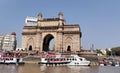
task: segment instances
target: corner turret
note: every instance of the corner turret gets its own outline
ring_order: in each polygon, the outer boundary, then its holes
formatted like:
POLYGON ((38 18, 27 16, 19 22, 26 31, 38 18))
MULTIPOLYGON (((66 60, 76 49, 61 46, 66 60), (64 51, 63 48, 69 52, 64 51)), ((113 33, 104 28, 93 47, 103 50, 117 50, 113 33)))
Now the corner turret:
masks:
POLYGON ((38 16, 38 21, 41 21, 42 19, 42 13, 39 13, 38 16))
POLYGON ((59 19, 63 19, 63 13, 61 12, 59 12, 58 17, 59 19))

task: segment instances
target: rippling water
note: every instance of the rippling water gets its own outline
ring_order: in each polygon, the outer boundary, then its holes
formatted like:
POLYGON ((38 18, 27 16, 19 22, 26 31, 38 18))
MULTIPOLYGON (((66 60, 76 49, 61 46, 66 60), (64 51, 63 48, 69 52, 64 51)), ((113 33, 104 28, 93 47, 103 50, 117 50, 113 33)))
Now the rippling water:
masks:
POLYGON ((78 66, 41 66, 37 64, 27 64, 23 65, 17 65, 19 66, 15 65, 0 65, 0 73, 120 73, 120 67, 107 66, 103 66, 95 67, 97 66, 92 67, 78 66))

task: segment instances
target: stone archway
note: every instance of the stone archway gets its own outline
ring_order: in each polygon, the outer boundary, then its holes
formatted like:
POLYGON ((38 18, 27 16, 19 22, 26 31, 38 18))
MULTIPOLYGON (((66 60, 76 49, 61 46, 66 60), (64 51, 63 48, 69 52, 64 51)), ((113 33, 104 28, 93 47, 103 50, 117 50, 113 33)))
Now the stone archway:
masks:
POLYGON ((81 30, 79 24, 77 24, 67 25, 66 21, 63 17, 63 13, 61 12, 59 12, 58 17, 54 18, 43 18, 43 17, 42 13, 39 13, 37 18, 33 17, 27 17, 26 20, 25 25, 23 29, 22 36, 22 48, 27 48, 27 50, 30 50, 31 50, 31 49, 29 49, 30 45, 32 46, 32 50, 38 50, 38 51, 42 52, 43 51, 49 51, 50 49, 49 50, 50 41, 54 38, 55 40, 54 51, 67 51, 65 50, 72 51, 80 51, 81 39, 80 40, 82 33, 81 35, 81 30))
POLYGON ((30 37, 27 42, 27 50, 32 51, 34 48, 34 39, 31 37, 30 37))
POLYGON ((49 34, 45 36, 43 42, 43 47, 42 51, 49 51, 50 50, 49 46, 50 42, 54 37, 50 34, 49 34))
POLYGON ((73 40, 72 37, 68 36, 68 38, 67 36, 65 40, 66 46, 66 51, 70 52, 73 47, 73 43, 72 45, 73 40))

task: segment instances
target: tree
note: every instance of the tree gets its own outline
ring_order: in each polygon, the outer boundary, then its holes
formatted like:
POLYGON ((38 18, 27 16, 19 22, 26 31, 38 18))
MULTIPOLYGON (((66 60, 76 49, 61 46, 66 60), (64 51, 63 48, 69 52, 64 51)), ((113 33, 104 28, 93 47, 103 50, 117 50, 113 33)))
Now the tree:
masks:
POLYGON ((120 47, 116 47, 111 49, 114 55, 119 56, 120 56, 120 47))
POLYGON ((112 51, 108 49, 106 49, 106 53, 109 57, 111 55, 112 51))
POLYGON ((102 51, 99 49, 96 50, 98 54, 104 55, 102 51))

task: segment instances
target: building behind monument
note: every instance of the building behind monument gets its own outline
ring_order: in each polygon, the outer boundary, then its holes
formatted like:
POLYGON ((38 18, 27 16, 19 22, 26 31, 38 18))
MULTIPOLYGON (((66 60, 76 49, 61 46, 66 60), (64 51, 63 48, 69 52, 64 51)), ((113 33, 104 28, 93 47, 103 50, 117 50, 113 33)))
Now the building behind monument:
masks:
POLYGON ((4 50, 9 51, 17 49, 16 48, 17 43, 16 38, 16 33, 14 32, 13 31, 10 35, 6 34, 0 34, 0 50, 4 50))

